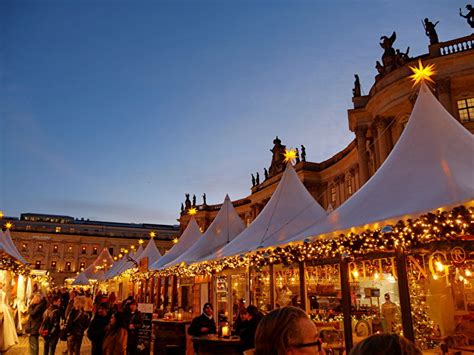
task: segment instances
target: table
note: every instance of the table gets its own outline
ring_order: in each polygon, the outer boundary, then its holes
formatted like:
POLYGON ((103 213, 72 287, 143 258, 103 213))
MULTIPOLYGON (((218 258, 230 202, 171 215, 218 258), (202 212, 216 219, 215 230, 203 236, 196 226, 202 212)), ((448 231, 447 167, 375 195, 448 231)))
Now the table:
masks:
POLYGON ((229 338, 221 338, 216 335, 207 335, 209 336, 193 337, 192 338, 193 343, 198 345, 199 349, 198 354, 201 355, 226 354, 227 355, 242 355, 243 353, 241 349, 243 344, 243 343, 238 336, 233 336, 229 338))
POLYGON ((190 321, 167 320, 163 319, 155 319, 152 321, 153 325, 153 330, 155 338, 154 343, 154 355, 165 355, 167 352, 167 348, 173 347, 173 354, 186 355, 186 331, 187 327, 190 323, 190 321))

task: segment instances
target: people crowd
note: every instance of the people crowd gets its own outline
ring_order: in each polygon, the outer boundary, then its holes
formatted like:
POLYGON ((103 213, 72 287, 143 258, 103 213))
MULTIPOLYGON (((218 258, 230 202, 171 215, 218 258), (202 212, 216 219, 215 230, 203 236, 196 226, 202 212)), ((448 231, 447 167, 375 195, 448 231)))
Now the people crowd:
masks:
POLYGON ((67 342, 67 355, 80 355, 84 336, 91 340, 91 355, 135 355, 139 353, 138 344, 138 332, 142 325, 142 317, 135 299, 131 295, 121 303, 117 303, 113 292, 108 295, 98 291, 95 297, 88 291, 74 289, 68 292, 65 288, 52 290, 47 295, 43 295, 37 290, 32 295, 28 308, 28 320, 25 330, 29 337, 29 355, 39 355, 39 340, 41 336, 44 340, 44 355, 55 355, 59 340, 67 342))

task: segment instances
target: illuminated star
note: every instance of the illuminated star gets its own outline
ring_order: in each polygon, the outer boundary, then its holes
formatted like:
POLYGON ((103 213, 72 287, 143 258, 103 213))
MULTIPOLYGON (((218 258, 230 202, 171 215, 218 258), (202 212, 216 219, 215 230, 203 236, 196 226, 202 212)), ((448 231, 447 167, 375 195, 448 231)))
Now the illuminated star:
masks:
POLYGON ((284 157, 285 155, 285 159, 284 161, 285 163, 289 162, 293 162, 297 157, 298 156, 296 150, 292 149, 288 150, 285 150, 284 157))
POLYGON ((144 240, 142 239, 140 239, 138 243, 140 244, 138 245, 140 245, 144 244, 144 240))
POLYGON ((178 243, 178 238, 174 238, 173 241, 174 244, 178 243))
POLYGON ((418 62, 418 67, 415 67, 409 66, 413 73, 410 77, 414 82, 413 86, 416 86, 418 83, 427 81, 433 83, 435 82, 430 77, 437 73, 436 72, 435 67, 432 63, 424 67, 420 59, 418 62))
POLYGON ((151 238, 154 238, 156 235, 157 234, 153 231, 152 230, 149 234, 151 238))
POLYGON ((5 224, 5 228, 10 229, 14 226, 13 225, 11 222, 8 222, 5 224))
POLYGON ((4 212, 2 211, 0 211, 0 219, 4 217, 4 212))
POLYGON ((195 208, 190 208, 188 211, 188 215, 196 215, 197 213, 197 209, 195 208))

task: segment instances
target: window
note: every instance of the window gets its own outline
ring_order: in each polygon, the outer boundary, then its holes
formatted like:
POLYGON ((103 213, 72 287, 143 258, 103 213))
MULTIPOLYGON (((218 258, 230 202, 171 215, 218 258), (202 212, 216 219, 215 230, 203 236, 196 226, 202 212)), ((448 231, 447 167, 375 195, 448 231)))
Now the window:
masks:
POLYGON ((353 191, 352 183, 352 179, 350 178, 347 182, 347 189, 348 195, 352 195, 353 191))
POLYGON ((31 225, 26 225, 26 230, 31 230, 31 225))
POLYGON ((35 264, 35 269, 40 270, 41 268, 41 261, 36 261, 35 264))
POLYGON ((66 262, 65 269, 65 271, 71 271, 71 262, 66 262))
POLYGON ((57 265, 57 262, 56 261, 52 261, 51 264, 51 269, 55 270, 57 265))
POLYGON ((85 262, 81 262, 80 265, 80 269, 82 272, 85 268, 85 262))
POLYGON ((73 248, 72 246, 69 246, 68 249, 69 252, 72 252, 73 248))
POLYGON ((58 245, 54 245, 53 248, 53 253, 58 253, 58 245))
POLYGON ((38 252, 41 252, 43 249, 43 244, 38 244, 37 249, 38 252))
POLYGON ((95 247, 93 249, 93 255, 97 255, 98 251, 98 249, 99 248, 95 247))
POLYGON ((81 254, 86 254, 86 250, 87 250, 86 246, 83 246, 81 250, 81 254))
POLYGON ((467 122, 474 121, 474 97, 460 100, 457 101, 459 115, 461 122, 467 122))
POLYGON ((61 228, 62 227, 59 226, 55 227, 55 231, 56 233, 60 233, 61 232, 61 228))
POLYGON ((336 187, 331 187, 330 192, 330 199, 332 205, 333 203, 333 206, 336 202, 337 195, 336 194, 336 187))
POLYGON ((27 251, 27 245, 28 244, 24 243, 22 245, 22 251, 25 252, 27 251))

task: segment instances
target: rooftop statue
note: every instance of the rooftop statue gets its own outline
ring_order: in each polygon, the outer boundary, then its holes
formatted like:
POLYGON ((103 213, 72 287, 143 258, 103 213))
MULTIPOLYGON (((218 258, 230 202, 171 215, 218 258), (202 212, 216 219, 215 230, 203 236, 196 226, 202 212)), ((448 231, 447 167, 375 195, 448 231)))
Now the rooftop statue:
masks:
POLYGON ((467 11, 468 11, 466 15, 463 15, 462 11, 463 10, 459 9, 459 15, 462 17, 466 18, 467 21, 471 28, 474 28, 474 9, 472 5, 468 4, 466 7, 467 11))
MULTIPOLYGON (((270 151, 273 153, 271 165, 269 169, 269 175, 270 177, 275 175, 283 171, 285 166, 284 162, 285 156, 284 157, 286 146, 281 144, 281 140, 277 136, 273 142, 274 146, 270 151)), ((257 185, 259 184, 257 181, 257 185)))
POLYGON ((186 193, 185 196, 186 197, 185 202, 185 207, 186 209, 190 209, 191 207, 190 194, 186 193))
POLYGON ((439 21, 433 24, 428 18, 425 18, 423 24, 423 26, 425 30, 425 34, 429 37, 430 41, 430 45, 436 44, 440 42, 439 41, 437 33, 435 28, 439 21))
POLYGON ((203 205, 207 205, 206 193, 204 193, 202 197, 203 197, 203 205))
POLYGON ((192 206, 196 206, 196 197, 194 193, 193 195, 192 202, 192 206))
POLYGON ((376 68, 379 74, 376 79, 379 78, 385 74, 390 72, 395 69, 402 66, 407 63, 410 59, 408 53, 410 48, 408 47, 406 52, 402 53, 399 49, 395 50, 393 47, 393 43, 395 42, 396 38, 396 32, 394 31, 390 37, 384 36, 380 38, 381 42, 379 43, 384 52, 382 56, 382 65, 378 60, 376 63, 376 68))
POLYGON ((361 89, 359 76, 356 74, 354 75, 355 79, 353 91, 353 97, 360 97, 361 95, 361 89))
POLYGON ((256 174, 256 185, 259 185, 260 183, 260 177, 258 171, 256 174))
POLYGON ((301 145, 301 161, 306 162, 306 150, 304 145, 301 145))
POLYGON ((268 177, 268 172, 267 168, 264 168, 264 176, 265 180, 267 180, 269 176, 268 177))
POLYGON ((256 185, 256 180, 254 174, 251 174, 252 183, 252 187, 255 187, 256 185))

